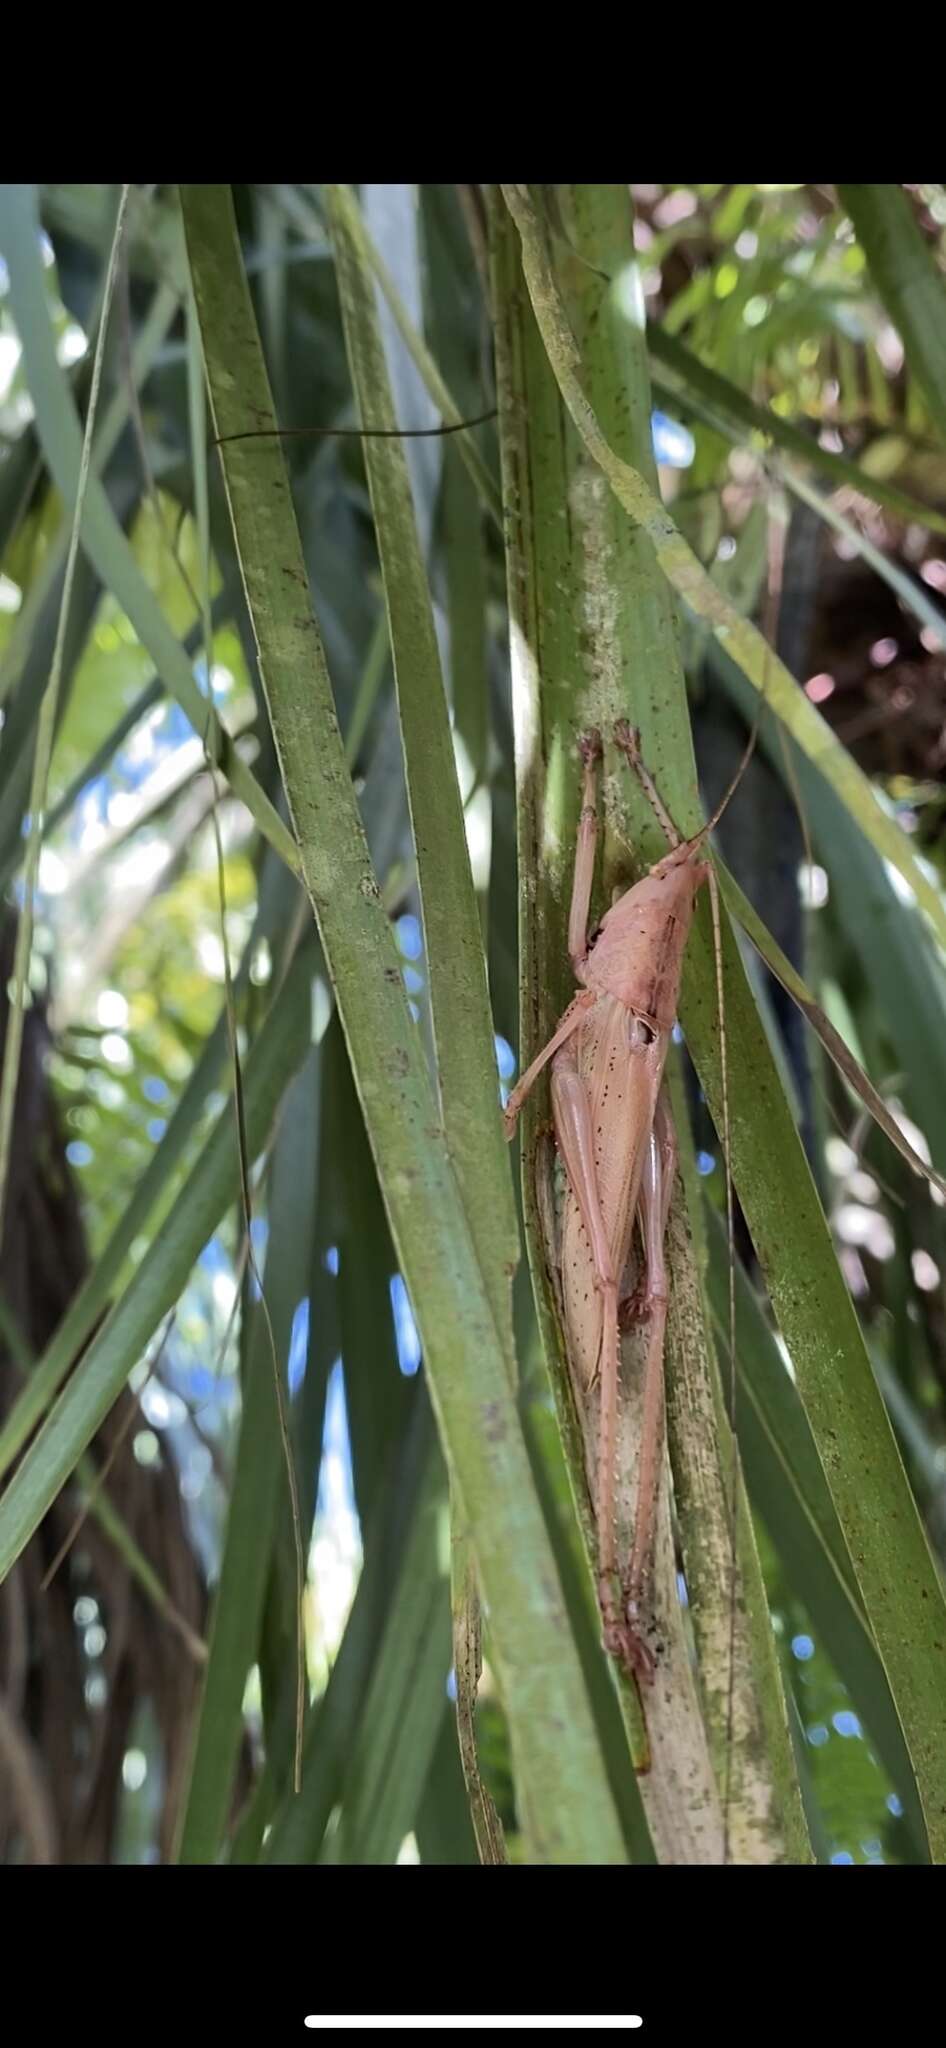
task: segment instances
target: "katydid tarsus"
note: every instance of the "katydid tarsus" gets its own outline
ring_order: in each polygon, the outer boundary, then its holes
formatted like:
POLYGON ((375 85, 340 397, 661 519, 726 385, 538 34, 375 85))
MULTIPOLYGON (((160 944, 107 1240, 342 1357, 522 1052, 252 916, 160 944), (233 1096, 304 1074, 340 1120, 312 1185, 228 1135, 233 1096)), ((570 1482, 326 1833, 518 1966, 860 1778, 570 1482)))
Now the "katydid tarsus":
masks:
POLYGON ((702 849, 730 794, 696 836, 681 840, 640 758, 636 733, 619 720, 613 738, 638 774, 672 848, 635 886, 617 898, 593 933, 588 926, 598 827, 597 784, 602 748, 598 732, 582 735, 583 787, 568 931, 569 956, 580 988, 551 1038, 520 1079, 505 1108, 506 1133, 511 1139, 521 1106, 539 1074, 550 1061, 553 1130, 568 1182, 561 1237, 562 1300, 571 1373, 584 1390, 599 1386, 597 1469, 592 1481, 598 1548, 598 1592, 605 1648, 637 1680, 650 1685, 657 1667, 648 1638, 648 1589, 664 1432, 664 1342, 669 1294, 664 1245, 678 1151, 663 1076, 676 1015, 685 946, 699 888, 716 877, 702 849), (636 1511, 630 1553, 619 1575, 615 1527, 615 1491, 621 1327, 639 1319, 647 1327, 636 1511), (632 1294, 621 1295, 637 1223, 643 1252, 640 1278, 632 1294))

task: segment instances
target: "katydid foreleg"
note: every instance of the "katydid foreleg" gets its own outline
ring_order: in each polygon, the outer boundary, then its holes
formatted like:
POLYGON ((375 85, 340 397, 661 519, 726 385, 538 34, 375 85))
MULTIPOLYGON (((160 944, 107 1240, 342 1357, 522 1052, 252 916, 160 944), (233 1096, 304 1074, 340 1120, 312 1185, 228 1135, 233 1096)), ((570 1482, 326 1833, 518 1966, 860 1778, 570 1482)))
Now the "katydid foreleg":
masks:
MULTIPOLYGON (((579 823, 568 931, 569 954, 577 981, 583 979, 582 969, 588 954, 588 917, 593 877, 597 832, 596 765, 602 753, 598 735, 586 735, 579 741, 584 767, 582 808, 579 823)), ((595 997, 589 991, 577 995, 564 1014, 552 1037, 520 1079, 507 1101, 504 1118, 507 1139, 513 1136, 520 1109, 539 1073, 578 1028, 584 1014, 594 1005, 595 997)))

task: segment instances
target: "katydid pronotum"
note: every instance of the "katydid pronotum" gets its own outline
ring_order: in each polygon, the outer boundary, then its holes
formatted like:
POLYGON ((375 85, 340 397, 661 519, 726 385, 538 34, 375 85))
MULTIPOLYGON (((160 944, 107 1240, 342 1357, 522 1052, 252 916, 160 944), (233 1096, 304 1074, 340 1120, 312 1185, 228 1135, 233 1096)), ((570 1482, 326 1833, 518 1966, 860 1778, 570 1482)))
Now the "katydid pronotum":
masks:
POLYGON ((636 733, 620 720, 613 737, 637 773, 671 843, 671 851, 612 905, 594 932, 588 926, 598 827, 596 792, 602 745, 597 731, 579 739, 584 774, 567 943, 575 978, 581 986, 553 1035, 522 1076, 505 1107, 506 1134, 512 1138, 520 1109, 541 1070, 550 1062, 553 1129, 568 1181, 561 1240, 561 1277, 566 1340, 573 1379, 588 1392, 597 1381, 600 1394, 596 1476, 592 1479, 598 1546, 598 1592, 605 1648, 636 1679, 650 1685, 657 1669, 648 1636, 647 1599, 664 1431, 664 1344, 669 1292, 664 1247, 677 1155, 676 1137, 662 1081, 677 1008, 684 953, 697 892, 714 874, 701 851, 729 796, 694 838, 681 840, 640 758, 636 733), (620 1328, 640 1319, 647 1326, 636 1514, 630 1553, 618 1582, 615 1509, 620 1328), (620 1292, 638 1222, 643 1256, 641 1277, 632 1295, 620 1292))

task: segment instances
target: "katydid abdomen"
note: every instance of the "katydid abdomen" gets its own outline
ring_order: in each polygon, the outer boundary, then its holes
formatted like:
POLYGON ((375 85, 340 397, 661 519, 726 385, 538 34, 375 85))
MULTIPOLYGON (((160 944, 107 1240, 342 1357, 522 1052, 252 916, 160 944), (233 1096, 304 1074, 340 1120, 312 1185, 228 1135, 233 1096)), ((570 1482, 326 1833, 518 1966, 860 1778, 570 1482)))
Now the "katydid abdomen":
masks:
MULTIPOLYGON (((618 1524, 629 1527, 628 1502, 617 1498, 618 1474, 626 1482, 630 1470, 627 1455, 619 1455, 619 1312, 644 1179, 653 1179, 652 1148, 655 1115, 668 1042, 665 1034, 654 1035, 619 999, 601 994, 553 1062, 552 1093, 555 1133, 567 1177, 561 1236, 562 1293, 569 1365, 581 1420, 588 1482, 599 1530, 599 1592, 608 1648, 649 1678, 651 1661, 632 1631, 615 1587, 618 1524), (581 1190, 593 1184, 598 1204, 590 1223, 582 1213, 581 1190)), ((642 1490, 650 1492, 650 1474, 642 1490)))

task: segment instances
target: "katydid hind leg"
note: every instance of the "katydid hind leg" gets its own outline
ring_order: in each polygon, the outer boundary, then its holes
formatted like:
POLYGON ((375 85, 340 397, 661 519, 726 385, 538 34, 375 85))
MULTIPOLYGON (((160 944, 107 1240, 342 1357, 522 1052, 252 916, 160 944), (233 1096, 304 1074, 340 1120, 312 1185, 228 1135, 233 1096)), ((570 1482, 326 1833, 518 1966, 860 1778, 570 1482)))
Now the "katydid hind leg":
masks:
POLYGON ((624 1605, 631 1659, 640 1676, 652 1681, 655 1669, 653 1655, 644 1639, 642 1610, 652 1561, 665 1423, 664 1355, 669 1286, 665 1252, 665 1240, 677 1160, 677 1143, 672 1121, 662 1092, 657 1106, 642 1177, 639 1209, 644 1247, 644 1265, 640 1295, 640 1310, 647 1323, 647 1344, 644 1374, 637 1503, 631 1554, 623 1581, 624 1605))
POLYGON ((661 1174, 662 1186, 661 1202, 662 1213, 655 1212, 648 1186, 644 1184, 640 1203, 642 1235, 645 1241, 640 1271, 633 1289, 619 1300, 619 1327, 625 1333, 650 1318, 653 1298, 652 1262, 648 1259, 646 1245, 648 1225, 653 1232, 656 1223, 662 1245, 665 1238, 677 1161, 677 1141, 663 1092, 661 1092, 655 1113, 654 1131, 651 1142, 657 1144, 662 1162, 661 1174))
MULTIPOLYGON (((618 1288, 597 1181, 591 1106, 586 1086, 578 1066, 573 1043, 559 1047, 553 1062, 551 1090, 557 1144, 581 1218, 591 1251, 595 1285, 605 1300, 613 1299, 615 1333, 617 1328, 617 1300, 618 1288)), ((604 1338, 597 1368, 603 1370, 604 1338)))
POLYGON ((590 1247, 595 1283, 601 1298, 602 1323, 597 1368, 600 1390, 596 1495, 596 1519, 598 1535, 598 1593, 606 1650, 629 1665, 628 1635, 615 1594, 617 1559, 615 1528, 619 1353, 618 1288, 596 1179, 591 1107, 572 1045, 564 1045, 555 1056, 552 1077, 552 1093, 557 1142, 590 1247))

